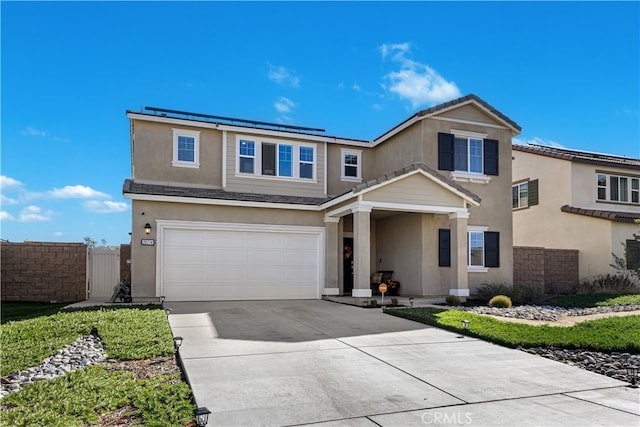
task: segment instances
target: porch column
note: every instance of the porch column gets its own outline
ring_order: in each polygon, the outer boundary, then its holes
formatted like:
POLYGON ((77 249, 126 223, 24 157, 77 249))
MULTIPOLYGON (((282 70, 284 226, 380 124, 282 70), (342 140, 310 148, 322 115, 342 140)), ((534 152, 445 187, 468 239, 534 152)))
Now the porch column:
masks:
POLYGON ((370 253, 371 249, 370 228, 370 217, 371 207, 367 206, 359 206, 352 209, 353 217, 354 243, 354 279, 352 295, 354 297, 370 298, 372 294, 370 287, 370 253))
POLYGON ((469 212, 456 212, 449 215, 449 218, 453 220, 451 227, 451 282, 449 292, 450 295, 454 295, 462 297, 469 297, 468 283, 467 240, 467 228, 469 212))
POLYGON ((323 291, 323 295, 339 295, 340 291, 339 286, 339 264, 341 251, 340 249, 338 227, 340 219, 332 217, 325 217, 324 219, 326 231, 325 254, 325 283, 323 291))

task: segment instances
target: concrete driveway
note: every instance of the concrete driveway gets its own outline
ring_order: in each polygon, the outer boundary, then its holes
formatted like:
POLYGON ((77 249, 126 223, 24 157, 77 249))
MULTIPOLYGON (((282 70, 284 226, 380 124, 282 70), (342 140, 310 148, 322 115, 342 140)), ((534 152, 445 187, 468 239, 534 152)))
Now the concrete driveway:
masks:
POLYGON ((173 310, 169 318, 174 335, 185 338, 179 353, 198 405, 211 409, 210 426, 304 425, 369 427, 382 426, 466 425, 475 426, 640 426, 640 389, 631 389, 623 382, 516 350, 506 348, 381 313, 380 309, 366 309, 324 301, 250 301, 246 302, 207 302, 164 303, 173 310))

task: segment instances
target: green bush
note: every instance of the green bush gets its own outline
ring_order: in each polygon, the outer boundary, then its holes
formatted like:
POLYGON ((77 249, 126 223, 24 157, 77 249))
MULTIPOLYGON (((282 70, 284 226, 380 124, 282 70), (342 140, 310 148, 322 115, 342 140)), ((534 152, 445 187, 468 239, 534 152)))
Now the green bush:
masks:
POLYGON ((502 295, 496 295, 489 301, 489 305, 490 307, 501 308, 509 308, 512 306, 512 302, 510 298, 508 296, 502 295))
POLYGON ((505 294, 510 296, 514 304, 518 305, 531 304, 540 304, 544 302, 545 298, 544 294, 544 290, 541 286, 537 286, 528 284, 515 284, 512 288, 511 294, 505 294))
POLYGON ((458 296, 454 295, 448 295, 445 299, 445 303, 449 306, 460 306, 461 302, 461 300, 458 296))
POLYGON ((498 283, 489 283, 483 284, 476 290, 475 297, 479 299, 487 302, 496 295, 508 295, 508 296, 512 294, 513 287, 509 284, 505 282, 498 283))
POLYGON ((596 275, 590 278, 584 280, 574 289, 574 293, 581 294, 606 293, 630 293, 637 292, 639 290, 634 281, 628 274, 617 273, 615 274, 606 274, 596 275))

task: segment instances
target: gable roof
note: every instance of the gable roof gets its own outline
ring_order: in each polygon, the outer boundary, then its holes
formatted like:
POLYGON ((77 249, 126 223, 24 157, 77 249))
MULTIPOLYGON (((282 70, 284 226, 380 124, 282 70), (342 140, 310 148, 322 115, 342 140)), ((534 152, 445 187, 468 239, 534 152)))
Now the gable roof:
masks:
POLYGON ((565 205, 560 208, 562 212, 577 214, 587 216, 609 220, 619 222, 628 222, 632 223, 636 220, 640 219, 640 213, 612 211, 592 209, 587 209, 575 207, 569 205, 565 205))
POLYGON ((490 105, 475 94, 471 94, 422 110, 418 112, 393 128, 373 140, 374 144, 377 144, 419 120, 468 104, 474 104, 489 115, 494 117, 499 122, 500 122, 510 129, 515 136, 521 132, 521 127, 514 121, 490 105))
POLYGON ((640 169, 640 159, 628 157, 618 156, 607 154, 582 151, 560 148, 532 144, 524 145, 513 144, 513 150, 574 162, 581 163, 599 165, 605 165, 615 167, 620 167, 632 169, 640 169))

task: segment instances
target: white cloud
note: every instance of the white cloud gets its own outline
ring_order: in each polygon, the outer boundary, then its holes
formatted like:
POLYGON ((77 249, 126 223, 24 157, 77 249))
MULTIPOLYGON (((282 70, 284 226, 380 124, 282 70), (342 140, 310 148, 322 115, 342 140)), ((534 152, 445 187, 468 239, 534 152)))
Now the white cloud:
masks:
POLYGON ((5 211, 0 211, 0 221, 11 221, 15 220, 15 217, 9 213, 5 211))
POLYGON ((287 113, 291 111, 291 109, 295 107, 295 103, 289 99, 285 97, 280 97, 280 98, 274 105, 274 106, 279 113, 287 113))
POLYGON ((269 68, 268 77, 270 80, 282 85, 288 85, 294 87, 299 87, 300 82, 300 78, 282 66, 275 66, 268 64, 269 68))
POLYGON ((23 184, 19 181, 9 177, 2 175, 0 175, 0 189, 5 190, 18 188, 23 186, 23 184))
POLYGON ((410 52, 410 43, 400 44, 383 44, 380 48, 383 59, 390 55, 392 61, 400 64, 400 69, 385 74, 383 88, 401 97, 410 101, 413 108, 423 105, 433 105, 459 97, 460 91, 455 83, 448 81, 428 65, 412 60, 407 56, 410 52))
POLYGON ((79 198, 111 198, 108 194, 98 191, 86 186, 78 185, 73 186, 66 186, 61 189, 55 188, 47 193, 49 197, 58 199, 79 198))
POLYGON ((18 221, 23 222, 45 222, 50 221, 53 215, 53 211, 44 211, 39 207, 33 205, 29 205, 22 210, 18 218, 18 221))
POLYGON ((105 201, 100 201, 92 200, 84 202, 84 208, 88 211, 96 213, 119 213, 127 211, 129 207, 127 203, 121 202, 116 202, 107 200, 105 201))
POLYGON ((27 128, 23 129, 21 133, 24 135, 31 136, 45 137, 49 135, 46 131, 42 130, 32 127, 25 127, 27 128))
POLYGON ((64 233, 60 231, 57 231, 53 233, 54 236, 59 237, 63 236, 64 234, 64 233))
POLYGON ((8 197, 3 194, 0 194, 0 204, 3 205, 14 205, 19 203, 20 202, 16 199, 8 197))
POLYGON ((522 145, 528 145, 530 144, 546 146, 556 148, 567 148, 563 144, 549 139, 538 137, 534 137, 529 139, 525 138, 513 138, 512 141, 513 144, 522 145))

